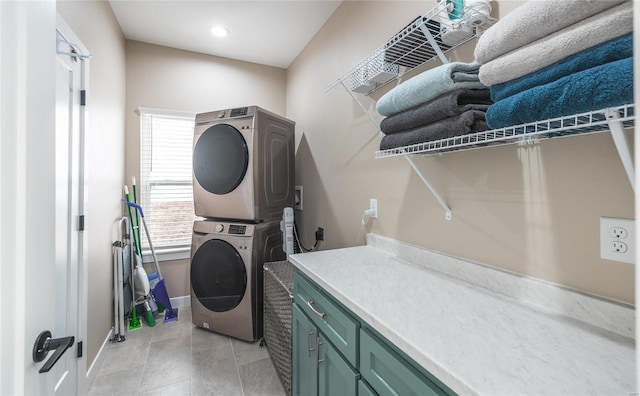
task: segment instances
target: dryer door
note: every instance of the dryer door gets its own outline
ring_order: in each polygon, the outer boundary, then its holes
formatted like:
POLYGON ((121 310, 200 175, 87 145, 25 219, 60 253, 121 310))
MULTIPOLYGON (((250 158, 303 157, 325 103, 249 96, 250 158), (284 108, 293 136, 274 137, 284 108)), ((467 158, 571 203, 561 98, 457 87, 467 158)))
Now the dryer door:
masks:
POLYGON ((205 241, 194 255, 191 264, 191 283, 193 291, 199 302, 208 309, 215 312, 224 312, 233 309, 241 302, 247 287, 247 273, 245 264, 236 249, 230 243, 217 239, 205 241))
POLYGON ((247 170, 249 161, 249 154, 246 141, 238 130, 229 124, 217 124, 205 130, 199 138, 194 148, 193 161, 194 174, 197 181, 204 189, 212 193, 222 195, 233 191, 243 180, 247 170))

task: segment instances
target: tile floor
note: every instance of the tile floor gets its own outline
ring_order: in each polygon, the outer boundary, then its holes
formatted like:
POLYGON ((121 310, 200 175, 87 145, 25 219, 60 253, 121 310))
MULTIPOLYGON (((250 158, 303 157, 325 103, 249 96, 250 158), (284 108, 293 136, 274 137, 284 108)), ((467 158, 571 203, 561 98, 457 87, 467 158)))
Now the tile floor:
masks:
POLYGON ((190 307, 180 308, 180 321, 165 323, 160 319, 155 327, 146 327, 126 333, 126 342, 108 344, 105 351, 106 355, 102 366, 89 391, 89 395, 222 395, 229 396, 268 395, 281 396, 285 394, 269 355, 266 347, 260 347, 259 342, 249 343, 211 332, 194 326, 191 321, 190 307))

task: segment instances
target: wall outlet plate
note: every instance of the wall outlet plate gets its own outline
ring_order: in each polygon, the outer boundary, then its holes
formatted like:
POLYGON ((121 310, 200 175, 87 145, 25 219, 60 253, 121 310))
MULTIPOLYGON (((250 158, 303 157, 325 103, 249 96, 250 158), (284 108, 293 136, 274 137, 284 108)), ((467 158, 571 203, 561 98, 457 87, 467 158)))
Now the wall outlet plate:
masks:
POLYGON ((378 217, 378 208, 377 199, 370 199, 370 211, 372 212, 371 217, 377 219, 378 217))
POLYGON ((600 257, 605 259, 635 264, 635 220, 631 219, 625 219, 600 217, 600 257))
POLYGON ((303 187, 301 186, 295 186, 294 193, 294 209, 299 210, 303 210, 303 187))

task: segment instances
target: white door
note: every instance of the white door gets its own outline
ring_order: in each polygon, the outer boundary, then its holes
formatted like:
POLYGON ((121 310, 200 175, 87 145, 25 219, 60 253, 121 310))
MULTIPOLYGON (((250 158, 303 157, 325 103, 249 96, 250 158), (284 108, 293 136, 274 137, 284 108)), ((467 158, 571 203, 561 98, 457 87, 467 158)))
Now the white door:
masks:
MULTIPOLYGON (((54 290, 56 306, 55 331, 56 337, 73 336, 78 340, 79 285, 78 278, 82 254, 80 250, 81 243, 80 215, 81 184, 80 125, 81 69, 82 59, 68 54, 76 51, 65 43, 66 37, 58 30, 58 50, 56 70, 55 149, 55 286, 54 290)), ((55 393, 64 395, 76 393, 77 379, 77 352, 75 346, 59 360, 53 368, 56 381, 55 393)))
POLYGON ((0 140, 0 250, 2 257, 0 284, 4 311, 0 328, 0 394, 78 394, 78 366, 77 351, 78 329, 84 317, 78 301, 82 283, 83 237, 77 226, 83 203, 81 114, 79 105, 82 62, 56 54, 56 19, 55 2, 0 2, 0 53, 2 60, 0 67, 0 121, 2 125, 2 136, 0 140), (51 331, 51 341, 74 336, 74 341, 49 372, 39 372, 56 353, 51 350, 41 362, 35 362, 34 344, 42 331, 51 331))

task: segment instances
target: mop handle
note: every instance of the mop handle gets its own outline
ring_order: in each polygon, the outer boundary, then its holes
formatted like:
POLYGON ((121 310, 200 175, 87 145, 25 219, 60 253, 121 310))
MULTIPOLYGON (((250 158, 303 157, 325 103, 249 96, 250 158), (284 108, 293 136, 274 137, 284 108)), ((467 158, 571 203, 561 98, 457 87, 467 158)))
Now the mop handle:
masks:
MULTIPOLYGON (((133 230, 134 225, 133 222, 133 218, 130 206, 127 206, 129 216, 130 220, 130 223, 133 239, 135 243, 135 252, 137 255, 141 255, 141 248, 139 245, 139 238, 136 239, 136 236, 134 228, 133 230)), ((126 200, 122 199, 123 202, 127 204, 129 203, 129 191, 127 186, 125 184, 124 189, 124 191, 126 199, 126 200)))
POLYGON ((139 211, 147 238, 148 240, 150 249, 152 253, 153 258, 159 278, 162 279, 162 277, 153 245, 151 239, 150 233, 149 233, 144 214, 143 210, 141 206, 135 203, 122 200, 130 207, 134 207, 139 211))

